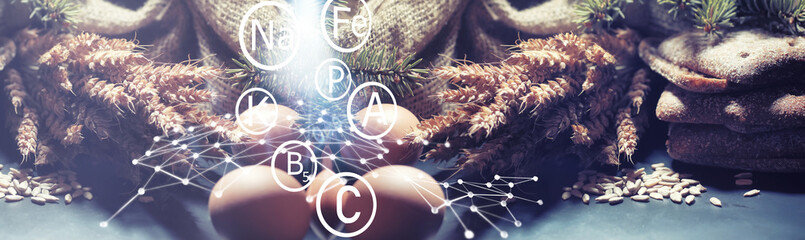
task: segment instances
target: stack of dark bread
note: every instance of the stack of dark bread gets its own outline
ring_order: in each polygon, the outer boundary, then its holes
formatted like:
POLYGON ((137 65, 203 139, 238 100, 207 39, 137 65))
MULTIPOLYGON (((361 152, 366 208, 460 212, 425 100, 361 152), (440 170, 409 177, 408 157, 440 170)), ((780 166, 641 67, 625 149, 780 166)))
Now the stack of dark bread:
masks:
POLYGON ((647 39, 640 44, 640 56, 656 72, 668 79, 670 83, 663 92, 657 106, 656 115, 661 120, 670 122, 667 145, 669 155, 676 160, 698 164, 759 171, 788 172, 805 170, 805 38, 771 33, 756 29, 745 29, 728 32, 721 38, 690 32, 682 33, 663 40, 647 39))

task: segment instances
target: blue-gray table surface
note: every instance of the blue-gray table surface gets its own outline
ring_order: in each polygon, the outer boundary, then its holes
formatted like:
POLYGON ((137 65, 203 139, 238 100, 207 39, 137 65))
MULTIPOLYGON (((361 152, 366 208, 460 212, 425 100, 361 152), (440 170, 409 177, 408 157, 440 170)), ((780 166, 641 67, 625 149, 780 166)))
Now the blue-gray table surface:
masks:
MULTIPOLYGON (((563 164, 549 164, 537 173, 541 179, 527 191, 536 193, 529 198, 544 200, 543 206, 522 201, 512 203, 510 207, 515 216, 524 224, 519 228, 508 222, 499 221, 495 224, 509 233, 509 239, 578 239, 591 237, 609 239, 805 239, 805 174, 755 174, 755 187, 763 191, 759 196, 748 198, 741 197, 748 188, 734 186, 732 175, 740 171, 690 165, 671 160, 661 144, 648 143, 637 157, 637 168, 663 162, 680 172, 692 173, 710 189, 691 206, 673 203, 667 200, 642 203, 628 200, 619 205, 597 204, 584 205, 577 199, 561 201, 561 187, 572 185, 576 178, 577 165, 569 161, 563 164), (709 197, 718 197, 724 204, 724 208, 717 208, 708 203, 709 197)), ((144 204, 135 201, 105 228, 99 227, 99 223, 113 214, 133 194, 136 187, 116 179, 113 173, 90 166, 79 169, 79 180, 85 185, 92 186, 95 199, 91 201, 76 201, 70 205, 59 204, 35 205, 27 199, 22 202, 10 203, 0 202, 0 234, 15 239, 217 239, 206 208, 207 193, 182 186, 168 188, 160 194, 156 203, 144 204)), ((464 210, 459 213, 463 221, 476 232, 476 239, 500 239, 499 233, 482 219, 464 210)), ((0 162, 7 167, 1 172, 7 172, 9 167, 15 167, 20 159, 11 138, 4 134, 0 139, 0 162)), ((455 216, 448 212, 436 239, 463 239, 463 230, 455 216)), ((419 163, 418 167, 434 172, 437 168, 427 163, 419 163)), ((313 233, 309 232, 307 239, 317 239, 313 233)), ((665 136, 653 136, 661 140, 665 136)))

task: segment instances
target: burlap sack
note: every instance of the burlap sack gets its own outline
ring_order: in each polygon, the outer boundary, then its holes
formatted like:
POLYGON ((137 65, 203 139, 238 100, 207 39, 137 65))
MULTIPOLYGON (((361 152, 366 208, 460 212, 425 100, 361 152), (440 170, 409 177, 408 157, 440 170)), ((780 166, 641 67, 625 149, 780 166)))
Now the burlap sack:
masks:
MULTIPOLYGON (((400 56, 413 54, 424 61, 419 67, 436 67, 454 63, 454 59, 466 58, 475 61, 496 61, 505 56, 507 47, 520 37, 547 36, 576 29, 572 5, 576 0, 553 0, 531 3, 521 10, 504 0, 444 0, 440 1, 422 0, 366 0, 368 7, 372 13, 372 33, 364 48, 397 47, 400 56)), ((173 62, 194 58, 199 60, 200 64, 222 67, 233 67, 231 59, 237 57, 240 50, 238 39, 238 30, 241 19, 247 10, 263 0, 230 1, 226 0, 145 0, 140 4, 127 3, 128 7, 122 7, 114 0, 78 0, 82 12, 78 30, 113 36, 135 37, 150 46, 147 54, 158 61, 173 62)), ((397 97, 399 104, 407 108, 420 117, 426 117, 443 111, 442 103, 432 96, 448 87, 447 82, 430 79, 421 82, 422 86, 414 89, 414 95, 397 97)), ((206 86, 223 97, 212 105, 216 113, 231 113, 243 87, 228 79, 215 79, 206 86)), ((354 44, 359 39, 343 38, 340 45, 354 44)), ((259 18, 269 20, 275 15, 263 13, 259 18)), ((282 4, 290 4, 281 0, 277 0, 282 4)))

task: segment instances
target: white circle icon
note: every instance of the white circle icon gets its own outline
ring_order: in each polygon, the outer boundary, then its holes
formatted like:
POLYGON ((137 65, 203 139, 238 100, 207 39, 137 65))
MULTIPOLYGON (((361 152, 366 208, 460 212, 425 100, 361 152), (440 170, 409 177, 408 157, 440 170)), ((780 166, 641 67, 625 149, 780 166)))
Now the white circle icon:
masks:
MULTIPOLYGON (((353 232, 342 232, 335 229, 327 223, 322 213, 321 202, 322 197, 325 191, 329 189, 325 187, 321 187, 317 193, 316 204, 316 211, 320 222, 329 232, 338 237, 349 238, 357 236, 367 230, 374 220, 377 210, 377 198, 374 190, 367 180, 355 173, 349 172, 341 172, 330 177, 324 182, 322 186, 327 186, 334 181, 339 180, 344 177, 349 177, 354 178, 366 185, 372 198, 372 211, 366 224, 359 229, 353 232)), ((346 192, 345 189, 349 189, 352 193, 359 197, 360 195, 355 187, 351 186, 342 186, 342 189, 338 190, 339 194, 336 198, 340 200, 346 192)), ((345 220, 350 220, 347 224, 355 222, 358 216, 357 214, 345 220)), ((340 205, 338 209, 342 209, 340 205)), ((343 213, 339 213, 340 216, 343 213)))
MULTIPOLYGON (((309 145, 297 140, 292 140, 286 142, 282 144, 275 150, 273 155, 271 159, 271 163, 272 171, 274 179, 278 185, 287 191, 292 192, 298 192, 303 191, 312 183, 314 179, 317 174, 318 166, 318 161, 313 150, 309 145), (289 159, 292 152, 288 150, 288 145, 298 145, 303 147, 309 152, 310 156, 310 160, 313 166, 313 172, 305 176, 308 180, 306 184, 298 188, 293 188, 289 187, 280 181, 276 174, 277 168, 275 167, 276 161, 277 156, 282 152, 289 154, 289 159)), ((299 159, 296 161, 288 161, 289 166, 291 162, 297 162, 300 168, 299 173, 302 173, 303 169, 302 170, 301 158, 301 154, 299 154, 299 159)), ((291 170, 292 169, 288 169, 289 175, 293 176, 298 174, 290 174, 291 170)))
POLYGON ((323 97, 329 101, 336 101, 344 97, 348 94, 350 87, 352 87, 353 83, 351 76, 350 68, 341 59, 331 58, 322 62, 317 68, 315 79, 315 83, 318 93, 323 97), (334 92, 336 89, 336 84, 347 86, 343 90, 344 92, 337 96, 333 96, 334 92), (322 83, 320 77, 323 68, 326 68, 327 77, 323 79, 327 82, 322 83), (334 73, 338 73, 336 78, 334 78, 334 73), (342 83, 347 80, 346 84, 342 83), (335 67, 336 63, 339 67, 335 67))
POLYGON ((278 2, 270 1, 264 1, 253 6, 246 12, 241 21, 238 34, 241 50, 245 58, 255 66, 261 69, 269 71, 281 68, 288 64, 295 56, 299 48, 297 42, 301 39, 301 35, 296 26, 297 20, 295 15, 291 8, 278 2), (252 36, 251 47, 253 51, 261 49, 256 48, 256 42, 261 41, 266 44, 270 54, 274 48, 289 48, 290 54, 285 60, 273 65, 267 65, 257 60, 249 53, 244 36, 244 31, 248 26, 251 31, 252 36), (276 23, 271 19, 268 24, 268 29, 263 28, 263 23, 256 19, 249 21, 252 14, 264 7, 275 7, 279 12, 274 16, 281 16, 286 13, 290 20, 291 28, 285 28, 275 29, 275 24, 279 25, 281 23, 276 23), (281 46, 282 39, 277 37, 286 32, 286 36, 291 38, 284 42, 289 45, 281 46))
POLYGON ((260 88, 250 88, 242 93, 236 102, 235 111, 236 122, 241 129, 250 134, 259 135, 266 133, 274 126, 277 120, 279 109, 275 99, 271 93, 264 89, 260 88), (257 106, 265 103, 270 99, 274 107, 273 119, 262 119, 266 116, 254 116, 255 112, 248 116, 250 122, 246 123, 241 119, 240 106, 243 98, 248 96, 249 108, 257 106), (254 95, 250 94, 254 92, 259 92, 265 94, 266 96, 259 100, 257 105, 254 104, 254 95), (254 122, 255 118, 261 118, 262 125, 259 125, 264 129, 255 130, 249 127, 254 127, 254 122))
MULTIPOLYGON (((398 114, 397 102, 392 92, 389 88, 382 84, 377 82, 366 82, 355 88, 355 89, 348 99, 347 107, 347 111, 348 121, 352 129, 360 136, 366 139, 373 140, 380 139, 391 131, 396 122, 398 114), (354 115, 352 115, 352 106, 354 99, 361 90, 368 87, 372 87, 373 86, 378 87, 382 89, 387 92, 391 99, 395 107, 394 110, 394 116, 391 121, 387 129, 380 134, 372 135, 367 134, 358 129, 354 122, 354 115)), ((370 96, 369 107, 372 107, 371 102, 373 97, 370 96)), ((367 109, 367 116, 368 114, 371 109, 367 109)), ((371 93, 374 95, 375 93, 371 93)))
POLYGON ((367 13, 368 19, 361 15, 357 14, 351 19, 341 19, 339 13, 346 13, 348 14, 359 10, 348 7, 351 4, 343 4, 347 6, 332 6, 333 0, 328 0, 323 6, 320 19, 322 19, 320 23, 323 36, 330 46, 340 52, 345 53, 350 53, 355 51, 362 47, 368 40, 372 29, 372 14, 365 0, 360 0, 367 13), (337 41, 339 37, 339 27, 348 25, 354 36, 361 38, 360 44, 350 47, 342 47, 335 43, 328 33, 327 28, 332 27, 333 36, 337 41), (332 21, 328 21, 327 14, 331 6, 333 7, 332 16, 332 21), (365 32, 360 32, 355 26, 367 28, 365 32))

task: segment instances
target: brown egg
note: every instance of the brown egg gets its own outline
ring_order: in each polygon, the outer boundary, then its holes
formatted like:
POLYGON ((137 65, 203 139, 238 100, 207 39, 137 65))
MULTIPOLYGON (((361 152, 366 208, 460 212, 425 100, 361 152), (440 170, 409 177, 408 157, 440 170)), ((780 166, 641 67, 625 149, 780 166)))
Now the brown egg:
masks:
MULTIPOLYGON (((377 210, 376 215, 368 228, 353 239, 425 239, 430 237, 438 231, 443 219, 445 208, 440 206, 444 203, 444 194, 439 184, 428 174, 416 168, 402 165, 379 167, 363 176, 373 189, 377 197, 377 210)), ((345 226, 348 232, 355 232, 364 226, 370 218, 372 207, 371 193, 363 182, 357 181, 354 185, 360 193, 360 198, 348 192, 343 216, 350 217, 360 211, 360 216, 356 222, 345 226)))
MULTIPOLYGON (((239 130, 245 134, 248 138, 244 143, 237 144, 232 147, 235 154, 233 158, 238 160, 243 163, 250 165, 260 163, 264 165, 270 165, 272 156, 276 148, 286 141, 301 139, 301 134, 296 127, 295 121, 299 118, 299 114, 295 111, 285 106, 270 104, 262 104, 252 107, 241 113, 239 121, 243 121, 245 126, 253 132, 259 132, 263 131, 271 125, 267 123, 257 120, 254 121, 254 125, 250 126, 245 124, 250 119, 259 117, 271 120, 276 116, 276 125, 266 132, 261 134, 257 134, 249 133, 243 130, 243 126, 239 126, 239 130), (260 140, 265 140, 261 145, 260 140), (278 111, 274 111, 276 106, 278 111)), ((287 170, 287 161, 279 158, 275 166, 279 169, 287 170)))
POLYGON ((318 223, 319 221, 316 204, 317 199, 317 195, 321 188, 325 187, 321 202, 322 214, 326 221, 332 226, 336 226, 339 224, 336 213, 337 204, 337 200, 336 198, 338 190, 345 184, 340 181, 333 181, 326 187, 323 186, 324 182, 329 178, 336 174, 330 170, 324 169, 317 175, 307 190, 307 197, 306 199, 309 204, 313 221, 318 223))
MULTIPOLYGON (((226 239, 301 239, 307 232, 310 219, 309 208, 303 191, 295 192, 290 192, 280 187, 274 178, 274 174, 271 167, 259 165, 242 167, 223 176, 214 186, 208 202, 211 220, 217 232, 226 239)), ((297 180, 278 170, 276 174, 277 179, 289 187, 294 188, 301 187, 297 180)))
MULTIPOLYGON (((345 159, 352 160, 357 165, 364 169, 371 169, 392 164, 411 165, 417 160, 422 152, 423 146, 420 144, 415 144, 403 139, 409 133, 420 123, 417 118, 413 113, 402 107, 396 107, 391 104, 383 104, 379 106, 383 109, 383 111, 386 121, 384 122, 382 117, 370 114, 366 119, 367 108, 364 108, 355 115, 356 126, 359 130, 368 135, 377 135, 382 133, 387 130, 394 117, 395 107, 397 111, 396 121, 389 132, 381 138, 383 144, 379 144, 376 140, 368 140, 354 133, 350 139, 351 145, 344 144, 340 152, 345 159), (368 164, 364 164, 359 159, 365 159, 368 164), (363 120, 367 120, 366 126, 363 126, 363 120)), ((371 110, 372 113, 380 114, 378 106, 374 105, 371 110)))

